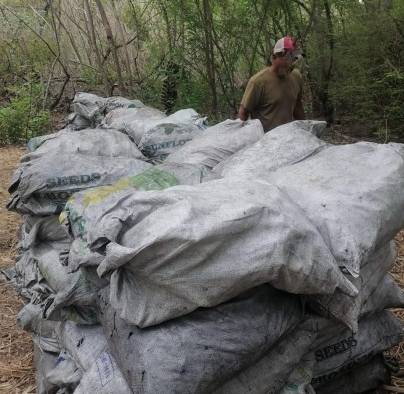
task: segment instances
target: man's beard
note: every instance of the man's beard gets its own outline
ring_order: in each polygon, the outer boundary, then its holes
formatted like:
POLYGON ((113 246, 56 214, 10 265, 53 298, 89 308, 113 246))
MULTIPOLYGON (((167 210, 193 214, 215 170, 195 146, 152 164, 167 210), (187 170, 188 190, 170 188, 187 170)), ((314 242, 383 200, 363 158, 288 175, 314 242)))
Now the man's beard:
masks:
POLYGON ((278 78, 283 79, 285 79, 289 73, 290 71, 291 70, 287 67, 279 67, 277 70, 277 74, 278 78))

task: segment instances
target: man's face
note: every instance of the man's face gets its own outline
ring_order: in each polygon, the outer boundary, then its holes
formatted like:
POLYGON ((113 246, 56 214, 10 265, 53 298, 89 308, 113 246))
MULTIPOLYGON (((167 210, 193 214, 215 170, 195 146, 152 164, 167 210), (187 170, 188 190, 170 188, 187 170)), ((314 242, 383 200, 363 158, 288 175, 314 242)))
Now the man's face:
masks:
POLYGON ((292 67, 293 63, 295 59, 294 54, 291 52, 287 51, 282 54, 277 54, 272 63, 278 76, 281 78, 285 77, 290 71, 292 67))

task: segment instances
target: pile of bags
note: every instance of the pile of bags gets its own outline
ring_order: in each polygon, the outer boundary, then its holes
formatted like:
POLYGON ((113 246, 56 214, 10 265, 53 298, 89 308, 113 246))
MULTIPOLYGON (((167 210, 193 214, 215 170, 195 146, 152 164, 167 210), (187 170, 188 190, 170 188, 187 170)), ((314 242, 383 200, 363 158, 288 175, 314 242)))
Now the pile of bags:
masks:
POLYGON ((330 145, 319 138, 326 124, 318 121, 296 121, 279 127, 264 135, 260 121, 228 120, 210 127, 192 108, 168 116, 141 103, 120 98, 102 98, 84 93, 76 95, 70 127, 29 143, 31 152, 24 156, 12 180, 9 208, 24 215, 20 245, 21 253, 14 268, 4 272, 28 302, 17 317, 21 326, 33 334, 38 393, 213 393, 217 394, 272 393, 361 393, 388 382, 395 364, 383 357, 383 352, 402 340, 402 324, 387 308, 404 306, 404 294, 388 274, 395 260, 394 235, 404 227, 404 145, 363 143, 340 146, 330 145), (78 130, 82 124, 93 128, 78 130))

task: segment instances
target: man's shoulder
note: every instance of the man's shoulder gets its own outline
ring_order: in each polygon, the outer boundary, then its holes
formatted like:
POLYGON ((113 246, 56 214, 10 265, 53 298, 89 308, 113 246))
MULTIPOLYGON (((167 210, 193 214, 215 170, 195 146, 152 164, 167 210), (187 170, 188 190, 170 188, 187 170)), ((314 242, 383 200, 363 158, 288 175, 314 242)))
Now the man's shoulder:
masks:
POLYGON ((296 79, 300 81, 304 80, 303 79, 302 75, 299 69, 295 68, 291 71, 291 76, 296 79))
POLYGON ((255 74, 250 78, 250 82, 252 83, 259 84, 267 80, 269 76, 270 71, 269 67, 266 67, 255 74))

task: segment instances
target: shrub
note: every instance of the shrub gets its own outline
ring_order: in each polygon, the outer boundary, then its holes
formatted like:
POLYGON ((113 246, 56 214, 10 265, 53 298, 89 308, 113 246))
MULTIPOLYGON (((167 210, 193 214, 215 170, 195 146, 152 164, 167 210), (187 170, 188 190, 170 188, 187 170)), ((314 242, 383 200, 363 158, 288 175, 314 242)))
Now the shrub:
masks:
POLYGON ((50 124, 50 115, 48 111, 42 109, 41 105, 43 98, 41 84, 28 83, 21 86, 8 88, 11 97, 8 103, 0 108, 0 144, 20 143, 26 141, 30 138, 47 132, 50 124))

